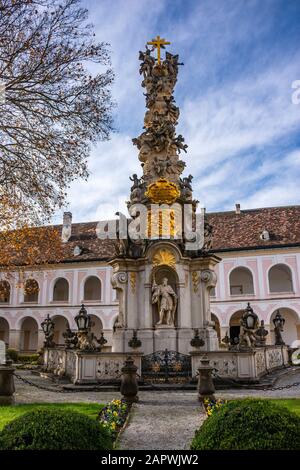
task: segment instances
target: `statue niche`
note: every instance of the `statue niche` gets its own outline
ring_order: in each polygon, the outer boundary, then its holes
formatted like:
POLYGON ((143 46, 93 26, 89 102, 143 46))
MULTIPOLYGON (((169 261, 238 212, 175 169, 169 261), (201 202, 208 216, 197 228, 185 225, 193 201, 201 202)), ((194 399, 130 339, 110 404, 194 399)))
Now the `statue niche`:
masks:
POLYGON ((157 268, 153 271, 152 292, 153 318, 154 326, 161 328, 166 327, 176 327, 176 314, 178 301, 178 297, 176 293, 176 274, 172 269, 167 266, 162 266, 157 268))

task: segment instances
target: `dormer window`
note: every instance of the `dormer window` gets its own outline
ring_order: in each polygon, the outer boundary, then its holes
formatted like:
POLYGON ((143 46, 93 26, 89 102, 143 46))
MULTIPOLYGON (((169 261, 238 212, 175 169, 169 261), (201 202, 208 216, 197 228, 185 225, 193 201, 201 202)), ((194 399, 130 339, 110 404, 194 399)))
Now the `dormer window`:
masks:
POLYGON ((74 256, 79 256, 82 252, 82 248, 80 246, 76 245, 73 251, 74 256))
POLYGON ((260 239, 264 241, 266 241, 270 240, 270 235, 268 231, 269 230, 264 229, 260 235, 260 239))

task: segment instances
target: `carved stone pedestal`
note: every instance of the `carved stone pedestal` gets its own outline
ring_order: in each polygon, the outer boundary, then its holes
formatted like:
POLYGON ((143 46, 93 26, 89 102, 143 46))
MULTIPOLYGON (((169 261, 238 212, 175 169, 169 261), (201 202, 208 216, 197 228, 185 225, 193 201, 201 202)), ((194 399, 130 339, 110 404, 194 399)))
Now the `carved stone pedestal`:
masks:
POLYGON ((205 350, 208 351, 216 351, 220 349, 219 346, 219 342, 216 330, 211 327, 206 327, 204 331, 205 350))
POLYGON ((177 349, 176 331, 175 328, 167 327, 159 326, 161 327, 157 327, 154 331, 154 351, 159 351, 167 349, 170 351, 176 351, 177 349))
POLYGON ((127 350, 126 345, 126 340, 125 335, 126 331, 123 329, 119 329, 117 328, 113 334, 112 341, 112 352, 124 352, 127 350))
POLYGON ((178 344, 178 349, 181 353, 185 354, 189 354, 192 348, 190 342, 194 335, 194 333, 193 329, 187 328, 182 328, 177 330, 177 334, 178 338, 177 342, 178 344))
POLYGON ((213 268, 220 261, 216 256, 208 255, 191 258, 184 256, 176 243, 168 241, 157 241, 149 246, 142 257, 135 259, 129 257, 115 258, 110 263, 113 269, 112 286, 116 290, 119 303, 119 313, 112 341, 112 352, 132 352, 127 342, 132 338, 133 330, 137 331, 137 335, 142 344, 139 350, 145 354, 151 354, 157 351, 168 350, 188 354, 192 349, 190 342, 194 335, 194 329, 199 329, 201 336, 205 342, 203 349, 207 351, 219 350, 218 337, 211 320, 210 299, 210 291, 216 284, 216 276, 213 268), (162 324, 158 325, 159 320, 162 324))

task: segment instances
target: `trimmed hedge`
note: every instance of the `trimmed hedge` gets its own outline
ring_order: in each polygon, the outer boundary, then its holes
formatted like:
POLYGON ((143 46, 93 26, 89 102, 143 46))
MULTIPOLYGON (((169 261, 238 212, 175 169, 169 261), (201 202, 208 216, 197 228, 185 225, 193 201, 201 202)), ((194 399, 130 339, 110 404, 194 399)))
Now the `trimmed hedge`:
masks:
POLYGON ((17 350, 12 348, 8 348, 6 352, 7 357, 15 363, 18 361, 19 355, 17 350))
POLYGON ((46 410, 38 407, 36 410, 26 413, 7 424, 0 433, 0 450, 110 450, 113 446, 112 438, 110 432, 96 420, 77 412, 64 410, 46 410))
POLYGON ((38 355, 40 354, 20 354, 18 357, 18 361, 22 363, 37 363, 38 360, 40 356, 38 355))
POLYGON ((234 400, 226 403, 220 409, 207 419, 196 433, 191 446, 191 450, 263 450, 267 449, 272 450, 300 450, 300 417, 295 413, 290 411, 285 407, 264 399, 259 400, 255 399, 245 399, 243 400, 234 400))

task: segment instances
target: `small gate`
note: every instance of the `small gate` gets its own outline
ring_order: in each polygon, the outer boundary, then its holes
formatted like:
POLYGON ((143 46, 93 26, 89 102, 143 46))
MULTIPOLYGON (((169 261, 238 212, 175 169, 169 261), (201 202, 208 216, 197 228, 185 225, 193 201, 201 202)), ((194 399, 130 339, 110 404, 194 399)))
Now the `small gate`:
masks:
POLYGON ((163 351, 158 351, 148 355, 142 356, 142 377, 145 382, 160 383, 184 383, 189 381, 192 377, 191 356, 174 351, 170 351, 166 349, 163 351))

